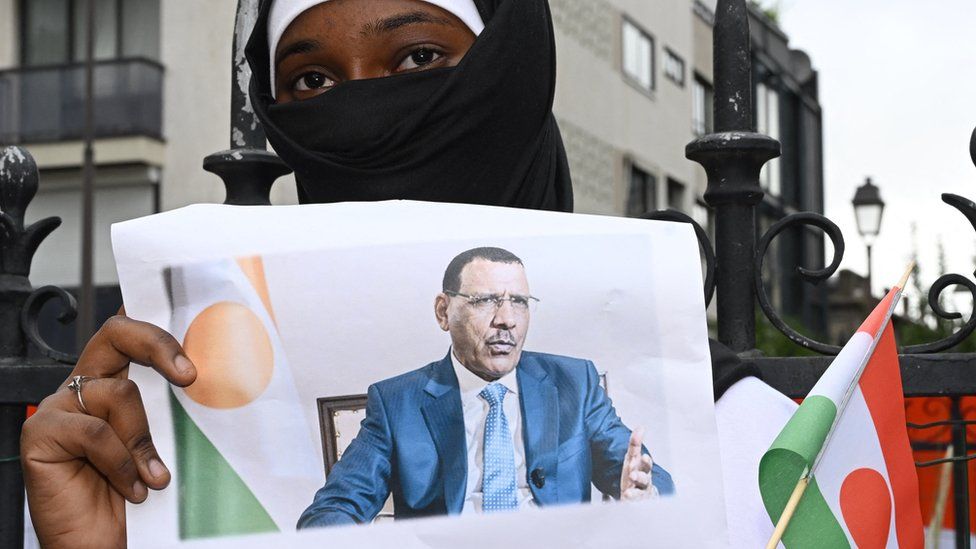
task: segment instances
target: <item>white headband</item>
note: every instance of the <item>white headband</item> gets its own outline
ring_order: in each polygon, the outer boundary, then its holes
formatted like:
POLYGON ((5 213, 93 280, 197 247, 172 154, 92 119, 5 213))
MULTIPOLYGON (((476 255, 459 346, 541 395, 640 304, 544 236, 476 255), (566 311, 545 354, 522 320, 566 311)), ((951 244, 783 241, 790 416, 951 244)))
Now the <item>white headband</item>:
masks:
MULTIPOLYGON (((275 96, 275 59, 276 49, 281 37, 292 22, 305 11, 329 0, 274 0, 269 14, 267 31, 269 44, 270 68, 270 79, 272 95, 275 96)), ((453 14, 466 24, 475 35, 479 35, 484 28, 484 23, 473 0, 423 0, 453 14)))

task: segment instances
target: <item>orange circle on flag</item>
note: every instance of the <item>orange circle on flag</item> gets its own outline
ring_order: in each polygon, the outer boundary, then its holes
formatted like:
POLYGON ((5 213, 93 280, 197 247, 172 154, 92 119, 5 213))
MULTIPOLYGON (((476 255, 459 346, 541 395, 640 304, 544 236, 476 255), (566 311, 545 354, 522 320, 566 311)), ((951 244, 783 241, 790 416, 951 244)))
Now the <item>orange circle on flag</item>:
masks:
POLYGON ((892 505, 890 492, 886 480, 878 471, 868 468, 859 468, 847 475, 843 482, 840 493, 840 504, 844 520, 857 547, 861 549, 884 549, 887 545, 890 529, 892 505))
POLYGON ((187 331, 184 341, 184 350, 197 369, 197 380, 185 389, 185 393, 194 401, 204 406, 224 409, 241 407, 251 402, 261 395, 270 383, 273 371, 273 347, 268 333, 261 319, 245 305, 233 302, 219 302, 205 309, 194 318, 187 331))

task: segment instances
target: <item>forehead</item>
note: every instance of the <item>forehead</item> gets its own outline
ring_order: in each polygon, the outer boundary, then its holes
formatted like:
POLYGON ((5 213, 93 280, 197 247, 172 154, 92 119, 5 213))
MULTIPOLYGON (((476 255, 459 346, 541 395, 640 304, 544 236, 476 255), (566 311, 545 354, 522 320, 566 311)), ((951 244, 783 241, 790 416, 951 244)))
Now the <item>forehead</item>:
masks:
POLYGON ((315 37, 320 38, 332 35, 339 37, 355 36, 363 38, 379 35, 413 24, 433 23, 450 27, 459 26, 455 16, 439 7, 420 0, 332 0, 317 4, 299 14, 288 26, 283 34, 279 45, 286 41, 307 37, 315 37))
POLYGON ((460 288, 462 293, 479 292, 503 293, 507 291, 515 293, 528 293, 528 284, 523 265, 516 263, 507 263, 490 261, 478 258, 469 263, 462 269, 460 279, 460 288))

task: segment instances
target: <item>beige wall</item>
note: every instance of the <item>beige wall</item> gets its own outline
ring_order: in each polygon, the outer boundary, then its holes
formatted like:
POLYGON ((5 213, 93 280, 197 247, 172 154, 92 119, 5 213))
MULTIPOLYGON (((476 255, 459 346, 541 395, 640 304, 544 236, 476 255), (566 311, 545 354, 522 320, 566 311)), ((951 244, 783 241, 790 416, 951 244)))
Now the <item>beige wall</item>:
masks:
POLYGON ((17 11, 17 0, 0 0, 0 69, 8 68, 17 64, 19 53, 18 41, 19 33, 17 11))
MULTIPOLYGON (((237 0, 208 0, 205 17, 199 11, 187 9, 185 0, 161 0, 162 61, 166 68, 164 98, 164 134, 167 140, 161 199, 162 209, 167 210, 195 203, 221 203, 225 198, 224 188, 220 178, 202 170, 202 159, 208 154, 229 148, 231 55, 237 0)), ((273 195, 274 203, 292 203, 296 201, 293 182, 287 177, 276 185, 273 195)))
MULTIPOLYGON (((713 42, 712 27, 698 16, 693 14, 693 22, 694 60, 692 65, 694 70, 691 76, 694 77, 695 71, 709 82, 713 82, 713 55, 712 48, 713 42)), ((707 183, 707 175, 701 166, 695 163, 695 185, 699 190, 699 194, 703 193, 707 183)))
POLYGON ((710 82, 713 81, 713 55, 712 46, 713 42, 712 27, 698 16, 693 16, 693 25, 694 57, 692 64, 695 70, 710 82))
POLYGON ((696 169, 684 156, 684 146, 694 138, 691 127, 691 70, 694 58, 691 1, 647 2, 643 0, 551 0, 556 28, 558 74, 555 111, 561 123, 573 172, 578 212, 620 214, 624 212, 629 182, 623 169, 625 158, 634 158, 642 168, 654 172, 658 179, 659 207, 665 207, 667 175, 686 184, 686 210, 696 194, 696 169), (621 70, 620 29, 623 13, 649 31, 655 40, 655 90, 649 94, 626 82, 621 70), (684 59, 686 67, 686 82, 683 88, 664 77, 662 66, 665 45, 684 59))
POLYGON ((161 191, 161 209, 167 210, 193 203, 223 201, 223 189, 218 178, 202 170, 202 158, 207 154, 228 148, 231 40, 233 31, 235 2, 231 0, 208 0, 206 14, 187 8, 184 0, 162 0, 160 13, 161 23, 161 60, 166 69, 164 84, 164 136, 167 142, 161 191))
MULTIPOLYGON (((81 192, 78 183, 80 177, 79 173, 58 175, 42 173, 42 180, 46 181, 27 211, 27 219, 32 222, 45 217, 56 216, 62 218, 62 225, 41 244, 32 266, 31 281, 35 287, 47 284, 77 286, 80 279, 81 192)), ((110 175, 103 169, 95 196, 94 239, 94 280, 97 285, 115 285, 118 280, 110 240, 110 227, 112 223, 147 215, 154 211, 154 187, 148 183, 146 168, 119 171, 110 175)))

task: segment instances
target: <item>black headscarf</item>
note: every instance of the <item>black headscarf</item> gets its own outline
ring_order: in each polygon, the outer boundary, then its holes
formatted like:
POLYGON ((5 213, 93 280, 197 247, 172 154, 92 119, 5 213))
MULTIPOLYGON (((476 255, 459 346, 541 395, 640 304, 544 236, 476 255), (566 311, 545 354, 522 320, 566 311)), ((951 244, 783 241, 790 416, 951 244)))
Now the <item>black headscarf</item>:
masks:
POLYGON ((274 102, 268 68, 274 53, 268 51, 267 19, 272 1, 264 0, 246 52, 252 71, 250 93, 254 108, 276 153, 295 171, 302 203, 409 199, 572 211, 572 188, 565 152, 552 109, 555 81, 555 49, 551 16, 547 0, 475 0, 486 26, 459 65, 368 80, 347 81, 314 98, 279 105, 274 102))

